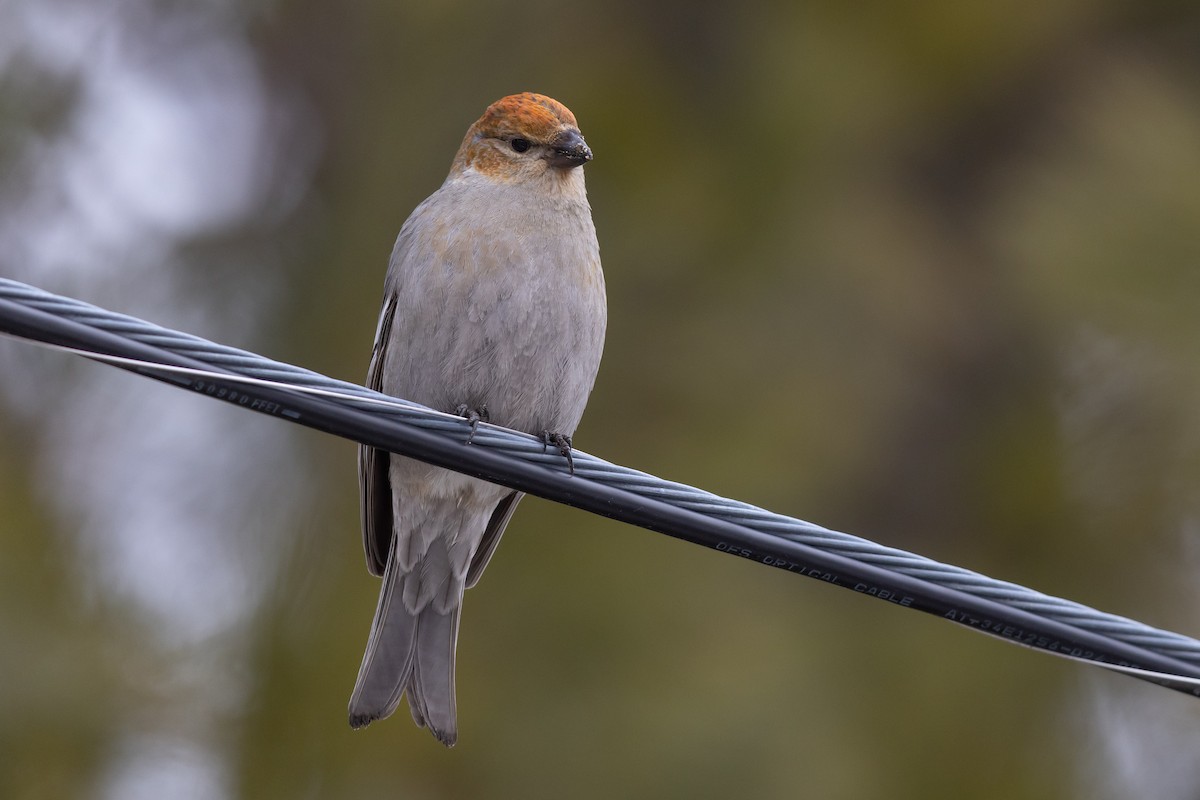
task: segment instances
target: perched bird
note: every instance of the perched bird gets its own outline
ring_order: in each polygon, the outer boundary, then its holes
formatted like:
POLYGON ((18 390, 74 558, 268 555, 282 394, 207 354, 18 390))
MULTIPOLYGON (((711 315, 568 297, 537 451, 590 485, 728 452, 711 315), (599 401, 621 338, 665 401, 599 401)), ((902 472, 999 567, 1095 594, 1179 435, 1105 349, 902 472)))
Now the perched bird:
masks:
MULTIPOLYGON (((386 275, 384 300, 368 376, 369 387, 465 417, 474 425, 483 420, 541 436, 570 458, 570 438, 581 417, 601 360, 606 323, 606 297, 597 241, 581 167, 593 158, 570 109, 548 96, 525 92, 498 100, 469 128, 443 185, 415 209, 399 233, 386 275)), ((464 590, 477 583, 521 497, 520 492, 369 447, 361 447, 359 460, 362 524, 368 570, 382 577, 382 590, 349 709, 350 724, 357 729, 391 714, 405 693, 415 721, 448 747, 456 743, 455 650, 464 590)))

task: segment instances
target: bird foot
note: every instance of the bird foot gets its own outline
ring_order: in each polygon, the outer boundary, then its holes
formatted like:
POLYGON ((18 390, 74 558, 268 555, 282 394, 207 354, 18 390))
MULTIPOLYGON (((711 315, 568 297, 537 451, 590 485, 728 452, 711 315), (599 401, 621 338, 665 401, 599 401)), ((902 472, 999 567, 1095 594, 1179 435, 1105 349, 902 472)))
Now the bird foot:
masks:
POLYGON ((572 451, 573 447, 571 437, 560 433, 552 433, 545 430, 541 432, 541 438, 543 445, 543 453, 552 444, 556 447, 560 455, 566 458, 569 472, 573 476, 574 470, 572 451))
POLYGON ((455 410, 456 414, 465 418, 468 422, 470 426, 470 433, 467 440, 467 444, 472 443, 479 422, 489 422, 489 413, 486 405, 482 405, 477 408, 471 407, 465 404, 461 404, 455 410))

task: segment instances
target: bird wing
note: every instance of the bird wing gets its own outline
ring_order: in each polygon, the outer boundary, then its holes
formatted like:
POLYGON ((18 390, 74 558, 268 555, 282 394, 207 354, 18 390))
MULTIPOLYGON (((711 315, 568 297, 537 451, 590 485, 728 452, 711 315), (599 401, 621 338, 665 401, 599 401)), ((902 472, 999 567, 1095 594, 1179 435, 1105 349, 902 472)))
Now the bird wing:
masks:
POLYGON ((520 499, 524 496, 523 492, 514 491, 508 494, 498 503, 491 516, 482 538, 469 566, 465 581, 465 588, 471 588, 477 583, 494 552, 507 525, 520 499))
MULTIPOLYGON (((361 524, 368 569, 375 576, 383 576, 393 535, 392 497, 389 476, 390 453, 373 447, 359 446, 359 473, 361 524)), ((380 317, 375 337, 372 356, 368 372, 367 387, 375 391, 382 391, 382 373, 398 296, 393 292, 387 296, 380 317)))

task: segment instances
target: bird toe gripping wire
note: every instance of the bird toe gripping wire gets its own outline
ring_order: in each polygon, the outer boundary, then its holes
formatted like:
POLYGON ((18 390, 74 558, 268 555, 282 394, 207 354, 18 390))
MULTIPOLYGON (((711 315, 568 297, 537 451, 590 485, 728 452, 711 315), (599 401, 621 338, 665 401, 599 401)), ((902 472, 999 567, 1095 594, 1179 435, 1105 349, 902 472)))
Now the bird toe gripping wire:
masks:
POLYGON ((572 449, 573 475, 557 451, 544 452, 542 439, 481 422, 469 448, 462 446, 462 419, 299 368, 0 278, 0 333, 60 348, 233 404, 510 487, 906 607, 922 611, 1009 642, 1112 670, 1200 697, 1200 641, 1027 588, 668 481, 572 449))

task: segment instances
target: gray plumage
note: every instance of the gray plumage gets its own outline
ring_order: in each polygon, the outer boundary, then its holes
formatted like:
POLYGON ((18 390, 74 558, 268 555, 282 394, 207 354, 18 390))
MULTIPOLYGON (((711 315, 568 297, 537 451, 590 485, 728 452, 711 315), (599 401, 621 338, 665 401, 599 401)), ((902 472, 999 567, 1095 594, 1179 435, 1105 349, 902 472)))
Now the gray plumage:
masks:
MULTIPOLYGON (((606 323, 606 303, 597 242, 580 165, 591 157, 569 111, 551 99, 525 93, 497 101, 468 132, 447 181, 412 213, 398 235, 385 282, 384 302, 368 377, 369 387, 452 413, 462 407, 486 411, 491 422, 531 433, 572 434, 581 417, 600 362, 606 323)), ((406 692, 414 719, 448 746, 456 742, 455 651, 463 592, 478 580, 522 494, 509 489, 364 446, 359 461, 363 536, 369 570, 383 577, 381 594, 349 710, 351 724, 358 728, 392 713, 406 692)))

